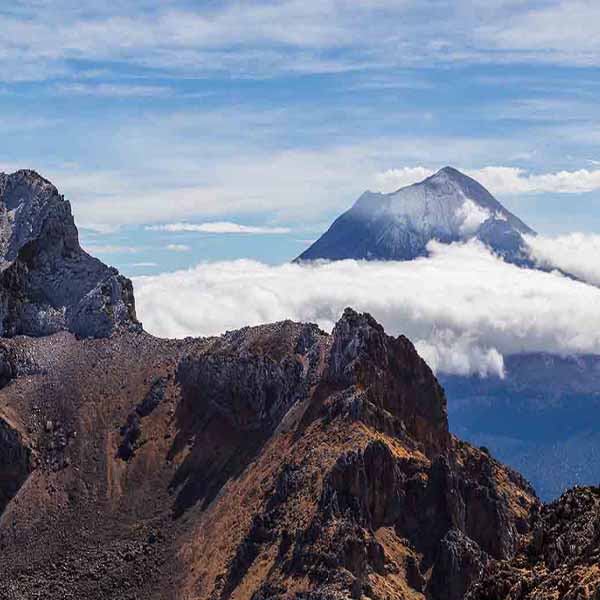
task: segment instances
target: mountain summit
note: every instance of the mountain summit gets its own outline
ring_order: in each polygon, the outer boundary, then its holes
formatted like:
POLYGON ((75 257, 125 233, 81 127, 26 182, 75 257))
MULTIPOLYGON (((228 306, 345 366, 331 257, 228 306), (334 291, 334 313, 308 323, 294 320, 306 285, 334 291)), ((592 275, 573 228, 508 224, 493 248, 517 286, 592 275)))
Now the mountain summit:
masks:
POLYGON ((32 170, 21 170, 11 174, 0 173, 0 335, 4 337, 19 335, 42 336, 65 330, 82 337, 106 337, 120 327, 140 328, 136 318, 132 283, 115 269, 88 254, 81 248, 70 205, 51 183, 32 170))
POLYGON ((475 180, 451 167, 446 167, 422 181, 387 194, 366 191, 349 210, 336 219, 327 232, 298 257, 297 261, 323 259, 410 260, 427 254, 426 246, 432 239, 447 243, 477 238, 506 260, 519 264, 528 262, 523 251, 524 244, 523 235, 536 233, 494 198, 491 193, 475 180))

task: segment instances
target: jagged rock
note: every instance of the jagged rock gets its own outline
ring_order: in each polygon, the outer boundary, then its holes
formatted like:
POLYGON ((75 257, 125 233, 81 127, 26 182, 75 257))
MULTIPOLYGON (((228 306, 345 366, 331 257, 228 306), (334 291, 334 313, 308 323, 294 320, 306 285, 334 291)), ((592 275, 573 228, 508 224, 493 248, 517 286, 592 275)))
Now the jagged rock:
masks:
POLYGON ((332 347, 329 360, 328 380, 337 385, 347 388, 351 387, 373 405, 400 420, 403 426, 414 439, 424 442, 428 450, 443 451, 449 444, 445 395, 427 364, 419 356, 411 342, 402 335, 396 338, 386 335, 382 327, 368 314, 359 314, 347 307, 332 333, 332 347))
POLYGON ((47 335, 62 330, 68 330, 82 337, 106 337, 120 327, 140 329, 136 317, 132 286, 130 281, 111 268, 86 253, 80 246, 69 203, 61 196, 53 185, 33 171, 23 170, 9 175, 0 172, 0 335, 5 337, 22 334, 36 336, 47 335))
POLYGON ((459 530, 451 529, 441 541, 438 553, 433 570, 429 587, 429 591, 432 596, 438 598, 446 598, 450 600, 458 600, 462 599, 472 583, 478 581, 489 556, 472 540, 459 530))
POLYGON ((16 359, 11 349, 0 342, 0 389, 10 382, 16 375, 17 370, 16 363, 16 359))
POLYGON ((470 600, 535 600, 543 598, 559 598, 569 600, 597 600, 600 596, 600 495, 600 487, 579 487, 568 491, 556 501, 532 512, 532 534, 510 561, 491 561, 482 580, 473 586, 466 598, 470 600))
POLYGON ((24 441, 21 433, 4 419, 0 417, 0 516, 10 501, 16 494, 29 475, 33 467, 31 450, 24 441))
POLYGON ((123 460, 128 461, 133 457, 138 446, 142 435, 142 420, 150 415, 159 405, 163 400, 165 395, 167 384, 166 378, 162 377, 156 377, 153 381, 150 389, 142 400, 128 416, 125 424, 120 428, 121 442, 117 450, 117 456, 123 460))

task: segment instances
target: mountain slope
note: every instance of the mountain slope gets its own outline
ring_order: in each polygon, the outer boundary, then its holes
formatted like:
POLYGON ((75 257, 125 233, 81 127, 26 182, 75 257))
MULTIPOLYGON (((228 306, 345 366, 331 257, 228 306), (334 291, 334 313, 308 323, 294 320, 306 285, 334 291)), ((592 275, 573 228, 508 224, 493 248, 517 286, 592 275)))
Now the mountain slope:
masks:
POLYGON ((473 179, 450 167, 446 167, 421 182, 388 194, 365 192, 349 211, 340 216, 322 236, 295 260, 329 259, 409 260, 426 254, 427 243, 434 239, 447 243, 476 237, 507 260, 520 264, 527 263, 522 235, 535 233, 528 226, 502 206, 486 189, 473 179))
POLYGON ((537 500, 525 481, 484 453, 448 435, 444 393, 406 337, 390 338, 371 317, 347 310, 329 336, 315 326, 286 322, 240 330, 221 337, 180 342, 155 339, 143 333, 120 333, 108 339, 78 340, 66 332, 39 339, 17 337, 2 343, 12 362, 12 378, 0 392, 0 416, 11 435, 0 437, 1 497, 9 499, 0 518, 1 580, 11 599, 59 598, 306 598, 357 597, 459 599, 489 559, 511 559, 528 527, 528 513, 537 500))
POLYGON ((0 335, 7 336, 23 334, 36 336, 68 330, 82 336, 106 336, 119 327, 138 327, 131 282, 116 271, 84 252, 79 244, 78 235, 69 204, 53 185, 33 171, 23 170, 9 175, 0 172, 0 335))
POLYGON ((505 359, 505 378, 449 375, 441 374, 440 379, 449 397, 449 418, 452 431, 472 443, 488 447, 494 455, 526 476, 544 500, 555 499, 570 486, 599 483, 600 475, 600 424, 597 417, 600 406, 600 357, 595 355, 563 356, 539 353, 508 355, 505 359))

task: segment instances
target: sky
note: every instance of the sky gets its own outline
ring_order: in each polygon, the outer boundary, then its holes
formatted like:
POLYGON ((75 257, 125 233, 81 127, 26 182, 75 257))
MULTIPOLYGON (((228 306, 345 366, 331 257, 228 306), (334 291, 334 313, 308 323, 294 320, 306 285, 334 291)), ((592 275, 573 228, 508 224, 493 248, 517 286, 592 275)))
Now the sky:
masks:
POLYGON ((600 232, 600 6, 594 1, 403 0, 297 0, 238 2, 206 2, 128 0, 103 4, 86 0, 17 0, 0 7, 0 171, 32 168, 53 181, 71 202, 85 247, 132 277, 194 267, 198 262, 247 258, 274 265, 293 259, 366 189, 390 191, 449 164, 474 174, 509 208, 535 229, 547 235, 600 232))

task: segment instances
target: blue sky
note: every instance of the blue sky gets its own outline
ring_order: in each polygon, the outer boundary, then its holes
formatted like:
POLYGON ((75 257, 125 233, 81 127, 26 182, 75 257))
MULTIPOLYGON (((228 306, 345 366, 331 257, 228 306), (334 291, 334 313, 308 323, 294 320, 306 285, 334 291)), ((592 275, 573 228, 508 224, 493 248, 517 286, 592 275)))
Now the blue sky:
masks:
POLYGON ((34 168, 53 181, 72 203, 85 247, 131 276, 193 266, 200 261, 248 257, 274 264, 294 258, 366 189, 393 190, 449 163, 476 176, 507 206, 537 230, 547 234, 600 231, 600 4, 589 1, 385 1, 178 2, 116 1, 104 9, 89 1, 35 0, 0 8, 0 169, 34 168), (160 227, 178 223, 200 226, 175 228, 160 227), (229 222, 249 228, 240 234, 229 222), (221 222, 208 233, 203 224, 221 222))

